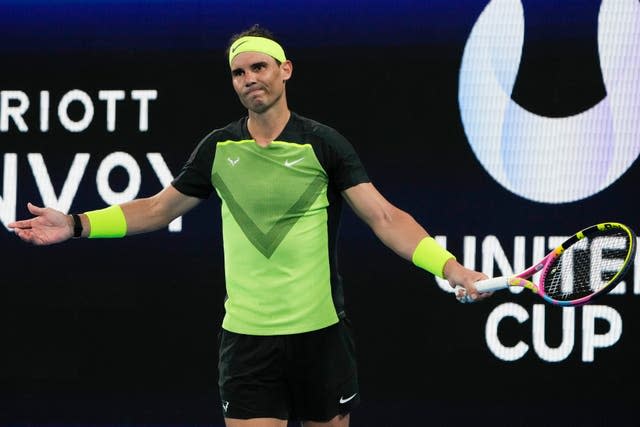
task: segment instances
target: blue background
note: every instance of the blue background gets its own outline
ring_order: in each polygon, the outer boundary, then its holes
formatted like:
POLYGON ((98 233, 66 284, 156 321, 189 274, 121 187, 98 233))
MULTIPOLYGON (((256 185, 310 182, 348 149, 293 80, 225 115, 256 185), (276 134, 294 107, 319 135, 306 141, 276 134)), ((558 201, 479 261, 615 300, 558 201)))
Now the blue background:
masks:
POLYGON ((461 37, 460 31, 465 25, 465 20, 472 19, 481 2, 413 1, 402 0, 394 3, 383 1, 245 1, 123 1, 27 1, 1 1, 2 12, 0 22, 6 38, 2 49, 19 51, 45 49, 82 51, 95 49, 114 50, 140 49, 154 51, 171 49, 192 51, 224 47, 230 35, 256 22, 275 29, 288 46, 352 46, 356 45, 385 46, 439 42, 461 37))

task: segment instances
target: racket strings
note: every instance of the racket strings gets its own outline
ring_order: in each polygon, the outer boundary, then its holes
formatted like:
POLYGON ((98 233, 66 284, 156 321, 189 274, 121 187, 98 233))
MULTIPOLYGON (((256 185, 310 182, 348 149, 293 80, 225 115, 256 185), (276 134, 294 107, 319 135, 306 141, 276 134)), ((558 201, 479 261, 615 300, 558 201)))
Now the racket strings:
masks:
POLYGON ((619 279, 619 274, 626 266, 632 246, 632 242, 628 233, 621 229, 615 228, 599 230, 588 236, 577 241, 569 247, 547 267, 543 285, 545 293, 553 299, 560 301, 574 300, 600 292, 604 290, 619 279))

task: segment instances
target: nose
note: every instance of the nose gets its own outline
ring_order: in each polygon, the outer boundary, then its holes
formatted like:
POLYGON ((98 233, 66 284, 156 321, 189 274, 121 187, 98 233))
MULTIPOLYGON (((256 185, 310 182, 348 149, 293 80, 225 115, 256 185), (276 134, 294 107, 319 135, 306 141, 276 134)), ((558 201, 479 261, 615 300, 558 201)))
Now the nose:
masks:
POLYGON ((256 75, 254 72, 250 71, 246 71, 244 75, 244 83, 245 87, 248 87, 256 83, 256 75))

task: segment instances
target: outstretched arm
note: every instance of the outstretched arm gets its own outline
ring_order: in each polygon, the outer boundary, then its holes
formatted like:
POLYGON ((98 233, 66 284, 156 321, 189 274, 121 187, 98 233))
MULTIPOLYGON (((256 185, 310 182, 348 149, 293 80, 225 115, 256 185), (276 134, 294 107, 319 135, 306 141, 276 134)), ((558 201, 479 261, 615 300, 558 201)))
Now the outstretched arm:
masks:
MULTIPOLYGON (((126 235, 143 233, 159 229, 167 225, 175 218, 182 215, 197 205, 200 199, 182 194, 171 185, 151 197, 138 199, 120 205, 126 221, 126 235)), ((48 245, 62 242, 67 240, 73 236, 74 223, 71 216, 51 208, 39 207, 29 203, 27 208, 34 217, 30 219, 13 222, 7 225, 14 230, 17 236, 23 240, 36 245, 48 245)), ((81 214, 79 215, 83 228, 82 237, 87 237, 92 229, 87 215, 81 214)))
MULTIPOLYGON (((358 216, 369 225, 379 239, 388 247, 405 259, 412 260, 419 243, 428 235, 427 231, 408 213, 396 207, 385 199, 371 183, 362 183, 343 191, 343 196, 358 216)), ((442 276, 455 288, 458 284, 464 287, 472 299, 483 299, 491 294, 479 294, 472 283, 488 277, 484 274, 464 267, 452 257, 444 265, 442 276)))

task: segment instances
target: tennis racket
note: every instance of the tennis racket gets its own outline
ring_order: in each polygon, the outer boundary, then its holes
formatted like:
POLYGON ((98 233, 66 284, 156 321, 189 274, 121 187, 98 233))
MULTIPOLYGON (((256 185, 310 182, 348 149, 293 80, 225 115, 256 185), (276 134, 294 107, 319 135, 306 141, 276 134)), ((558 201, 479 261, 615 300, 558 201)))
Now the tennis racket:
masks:
MULTIPOLYGON (((476 289, 480 292, 490 292, 517 286, 526 288, 537 294, 549 303, 562 306, 577 306, 585 304, 595 297, 609 292, 622 280, 633 261, 636 249, 636 236, 632 229, 623 224, 614 222, 605 222, 588 227, 576 233, 553 250, 537 263, 516 275, 497 277, 476 282, 476 289), (537 284, 527 279, 540 272, 537 284)), ((460 302, 473 302, 463 287, 457 286, 455 292, 460 302)))

